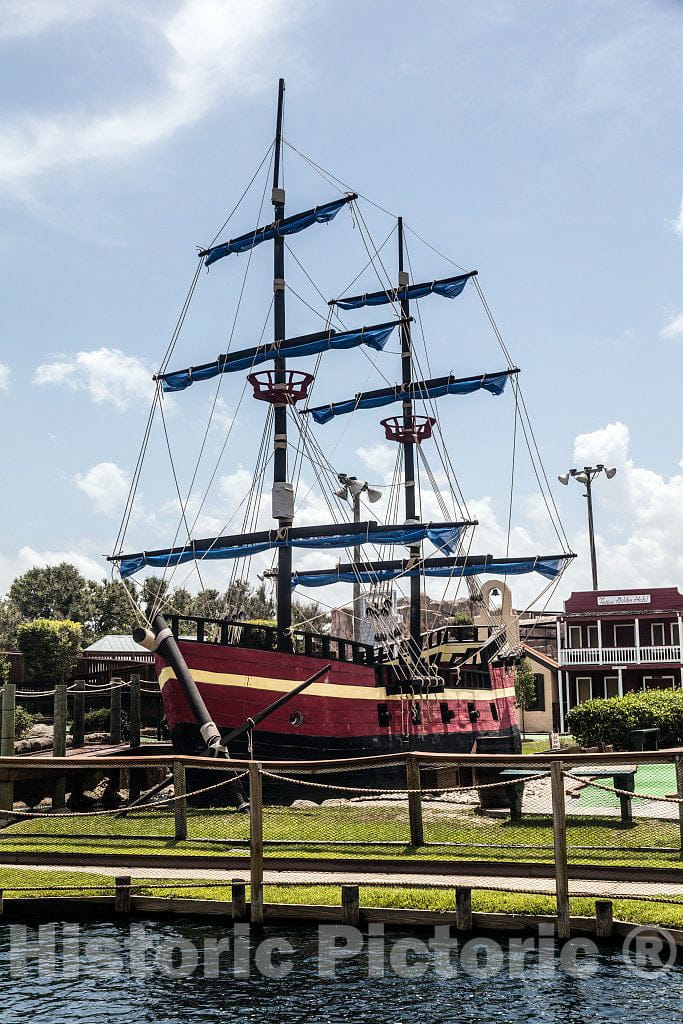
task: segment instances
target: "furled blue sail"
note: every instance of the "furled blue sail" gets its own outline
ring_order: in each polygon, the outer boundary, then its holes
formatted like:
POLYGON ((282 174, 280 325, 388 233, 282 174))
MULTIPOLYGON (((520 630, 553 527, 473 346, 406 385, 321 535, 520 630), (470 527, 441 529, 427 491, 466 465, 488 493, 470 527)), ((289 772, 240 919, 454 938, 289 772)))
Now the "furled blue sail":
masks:
POLYGON ((336 416, 351 413, 358 409, 372 409, 407 400, 434 399, 449 395, 462 395, 484 390, 495 396, 502 394, 507 383, 508 377, 519 372, 516 368, 508 370, 463 378, 456 378, 452 376, 414 382, 408 386, 398 384, 392 387, 358 394, 354 398, 318 407, 302 410, 302 414, 310 414, 317 423, 325 424, 336 416))
POLYGON ((336 532, 316 534, 312 529, 273 530, 245 536, 243 540, 237 537, 212 538, 190 542, 185 546, 111 557, 110 561, 118 561, 121 578, 127 578, 147 566, 163 569, 196 560, 212 560, 246 558, 269 550, 287 546, 297 548, 319 549, 349 547, 360 544, 395 545, 411 546, 428 538, 440 551, 451 553, 456 552, 464 528, 471 524, 463 522, 417 524, 406 526, 380 526, 375 523, 360 524, 366 528, 359 530, 356 526, 340 524, 336 532))
POLYGON ((377 351, 382 351, 392 331, 403 321, 395 321, 372 327, 365 327, 343 332, 329 330, 222 355, 213 362, 159 375, 164 392, 177 392, 185 389, 195 382, 209 380, 223 373, 249 369, 269 360, 307 356, 325 351, 343 350, 365 345, 377 351))
POLYGON ((446 560, 436 559, 434 564, 430 564, 430 559, 425 559, 412 567, 407 561, 403 566, 395 565, 390 568, 364 567, 362 563, 355 569, 349 565, 326 571, 296 572, 292 574, 292 589, 299 585, 309 587, 319 587, 341 582, 371 584, 407 577, 418 576, 454 578, 488 574, 503 575, 517 575, 535 572, 551 580, 558 576, 568 556, 514 559, 505 558, 495 559, 488 555, 479 559, 467 559, 465 564, 440 564, 446 560))
POLYGON ((201 251, 199 255, 205 257, 205 263, 207 267, 228 255, 234 253, 243 253, 266 241, 282 236, 295 234, 316 223, 326 223, 332 221, 342 207, 357 198, 357 194, 350 194, 342 198, 271 223, 239 237, 201 251))
POLYGON ((356 309, 365 306, 374 306, 406 300, 422 298, 431 294, 435 294, 452 299, 460 295, 469 279, 477 274, 477 270, 457 276, 425 283, 409 285, 405 287, 330 300, 328 304, 337 306, 346 310, 356 309))

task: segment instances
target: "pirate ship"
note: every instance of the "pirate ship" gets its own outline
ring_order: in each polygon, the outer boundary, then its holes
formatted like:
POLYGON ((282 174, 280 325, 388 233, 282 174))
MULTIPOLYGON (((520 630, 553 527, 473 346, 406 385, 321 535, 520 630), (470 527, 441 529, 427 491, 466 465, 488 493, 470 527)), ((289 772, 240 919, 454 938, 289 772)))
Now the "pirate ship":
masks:
POLYGON ((519 402, 518 370, 507 356, 504 369, 467 376, 421 374, 416 356, 413 313, 421 300, 455 300, 469 284, 479 289, 476 270, 427 281, 412 280, 405 266, 406 245, 402 218, 396 220, 397 275, 392 282, 376 244, 369 247, 370 263, 382 282, 379 289, 329 299, 323 331, 287 337, 285 256, 291 236, 334 220, 343 209, 349 210, 363 232, 359 195, 351 190, 301 212, 286 216, 282 179, 284 82, 279 83, 275 139, 271 144, 273 221, 200 250, 198 271, 237 257, 273 243, 273 341, 222 353, 215 360, 170 370, 174 339, 156 377, 156 392, 123 523, 111 560, 123 580, 134 580, 146 567, 172 574, 179 566, 225 560, 244 564, 269 551, 274 561, 266 576, 276 589, 276 623, 248 623, 234 607, 218 618, 193 617, 165 607, 161 588, 135 638, 156 652, 161 693, 174 747, 178 752, 242 755, 255 748, 259 758, 281 760, 327 759, 414 750, 445 752, 518 748, 513 669, 516 653, 502 620, 482 603, 481 577, 539 573, 544 589, 558 579, 572 554, 565 545, 555 554, 472 554, 477 524, 457 497, 448 450, 436 413, 438 402, 481 391, 497 397, 508 388, 519 402), (125 552, 124 545, 151 424, 165 394, 205 387, 208 381, 245 380, 266 413, 263 440, 251 484, 257 490, 272 460, 272 529, 255 530, 259 500, 250 493, 241 532, 193 539, 185 502, 180 505, 184 541, 161 549, 125 552), (328 523, 297 525, 295 459, 309 456, 322 489, 338 476, 318 435, 335 419, 392 407, 396 413, 381 420, 386 439, 396 445, 396 465, 384 522, 365 517, 349 523, 338 489, 328 523), (400 371, 394 384, 319 403, 312 400, 326 380, 325 365, 343 352, 349 362, 363 351, 376 366, 392 336, 400 340, 400 371), (292 592, 342 584, 355 588, 349 604, 365 625, 350 640, 316 627, 320 617, 292 628, 292 592), (483 611, 476 625, 448 625, 424 633, 420 613, 422 588, 429 579, 467 588, 470 600, 483 611), (419 515, 421 479, 429 481, 441 512, 440 521, 423 521, 419 515), (378 307, 389 312, 379 323, 353 327, 341 316, 378 307), (330 552, 329 568, 295 567, 293 557, 300 552, 330 552), (397 620, 391 597, 395 587, 405 587, 410 606, 407 629, 397 620), (439 485, 426 455, 431 442, 440 454, 446 485, 439 485), (299 368, 305 357, 315 357, 315 370, 299 368))

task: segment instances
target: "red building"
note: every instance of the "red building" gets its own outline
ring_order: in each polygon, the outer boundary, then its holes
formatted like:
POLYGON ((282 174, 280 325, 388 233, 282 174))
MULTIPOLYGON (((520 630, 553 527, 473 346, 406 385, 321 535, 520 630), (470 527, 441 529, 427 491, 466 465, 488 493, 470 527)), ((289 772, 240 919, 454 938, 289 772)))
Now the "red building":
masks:
POLYGON ((564 605, 564 612, 557 620, 557 632, 561 725, 563 732, 566 710, 585 700, 622 695, 632 691, 683 686, 683 596, 675 587, 573 593, 564 605))

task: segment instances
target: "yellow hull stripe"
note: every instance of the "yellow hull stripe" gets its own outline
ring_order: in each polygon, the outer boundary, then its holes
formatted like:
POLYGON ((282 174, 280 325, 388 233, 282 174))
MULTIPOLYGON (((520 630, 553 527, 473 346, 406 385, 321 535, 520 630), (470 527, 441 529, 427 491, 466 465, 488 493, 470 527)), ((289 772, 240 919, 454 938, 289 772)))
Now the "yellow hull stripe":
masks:
MULTIPOLYGON (((192 677, 196 683, 217 686, 226 686, 272 692, 278 694, 286 693, 296 684, 296 680, 285 680, 239 674, 217 673, 204 670, 192 670, 192 677)), ((374 701, 399 701, 413 698, 411 694, 387 695, 384 687, 322 683, 312 683, 305 691, 306 695, 352 699, 364 699, 374 701)), ((460 700, 467 701, 486 700, 491 701, 497 698, 514 698, 514 686, 495 690, 481 689, 447 689, 435 695, 441 700, 460 700)), ((170 679, 175 679, 173 669, 165 666, 158 677, 161 690, 170 679)))

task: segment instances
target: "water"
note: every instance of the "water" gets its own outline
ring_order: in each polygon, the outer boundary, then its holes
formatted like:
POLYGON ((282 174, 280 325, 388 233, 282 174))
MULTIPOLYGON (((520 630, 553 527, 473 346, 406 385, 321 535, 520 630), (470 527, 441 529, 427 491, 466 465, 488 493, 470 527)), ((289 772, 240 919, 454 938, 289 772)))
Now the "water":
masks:
POLYGON ((0 924, 1 1021, 59 1024, 75 1021, 97 1024, 151 1022, 158 1024, 297 1024, 455 1024, 516 1024, 520 1021, 547 1024, 642 1024, 658 1021, 675 1024, 683 1017, 683 967, 658 970, 646 965, 638 972, 625 965, 621 949, 605 949, 562 961, 547 939, 545 952, 531 952, 525 960, 501 937, 485 939, 487 958, 475 942, 450 954, 451 977, 445 977, 446 956, 426 946, 406 952, 405 942, 433 939, 426 931, 418 936, 390 931, 374 938, 370 955, 364 940, 351 932, 351 940, 363 944, 361 952, 326 966, 335 977, 320 977, 319 949, 334 941, 314 928, 270 927, 257 937, 241 937, 235 960, 230 921, 176 918, 115 924, 108 922, 57 922, 40 930, 41 957, 34 956, 39 937, 38 928, 0 924), (272 944, 284 940, 291 948, 281 969, 276 954, 271 962, 272 944), (291 963, 290 973, 283 977, 262 977, 257 966, 275 974, 291 963), (228 948, 217 960, 220 939, 228 948))

